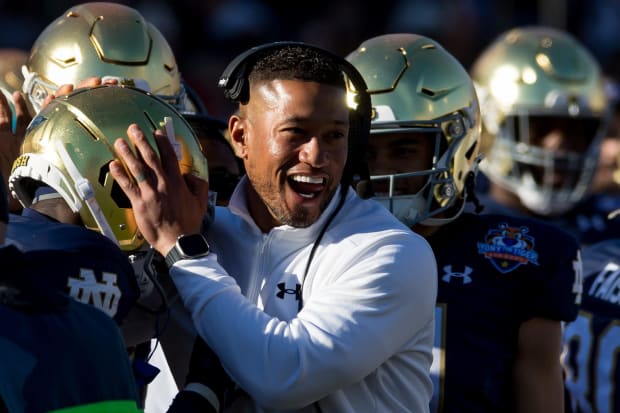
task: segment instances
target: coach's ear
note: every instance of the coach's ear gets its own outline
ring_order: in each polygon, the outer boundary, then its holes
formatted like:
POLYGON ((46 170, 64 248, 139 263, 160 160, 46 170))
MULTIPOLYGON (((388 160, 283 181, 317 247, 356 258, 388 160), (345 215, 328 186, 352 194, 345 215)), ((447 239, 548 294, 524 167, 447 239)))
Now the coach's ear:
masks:
POLYGON ((235 114, 230 117, 229 122, 230 142, 233 148, 236 155, 240 158, 245 160, 247 156, 247 132, 247 121, 243 118, 235 114))

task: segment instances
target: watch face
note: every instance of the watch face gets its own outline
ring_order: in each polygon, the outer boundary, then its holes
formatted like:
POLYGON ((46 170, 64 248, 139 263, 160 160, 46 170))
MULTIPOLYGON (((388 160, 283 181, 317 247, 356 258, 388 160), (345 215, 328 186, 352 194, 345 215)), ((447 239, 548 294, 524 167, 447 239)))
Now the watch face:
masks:
POLYGON ((186 235, 179 238, 178 241, 179 246, 184 255, 188 257, 194 257, 204 255, 209 252, 209 247, 207 242, 204 237, 200 234, 193 234, 189 235, 186 235))

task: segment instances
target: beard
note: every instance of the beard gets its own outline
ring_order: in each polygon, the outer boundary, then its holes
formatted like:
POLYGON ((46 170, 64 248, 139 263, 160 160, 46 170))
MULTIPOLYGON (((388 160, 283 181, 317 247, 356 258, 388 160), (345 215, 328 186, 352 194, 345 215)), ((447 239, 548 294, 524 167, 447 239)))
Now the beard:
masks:
POLYGON ((302 205, 296 205, 291 209, 286 202, 285 192, 283 187, 277 187, 270 184, 265 185, 258 183, 253 184, 254 189, 273 218, 280 225, 286 225, 297 228, 305 228, 310 226, 316 222, 332 198, 338 186, 332 190, 328 197, 323 199, 318 210, 302 205))
POLYGON ((282 208, 270 209, 272 213, 282 224, 297 228, 304 228, 309 226, 313 224, 317 219, 317 217, 313 217, 308 209, 304 207, 298 207, 292 211, 286 210, 282 210, 282 208))

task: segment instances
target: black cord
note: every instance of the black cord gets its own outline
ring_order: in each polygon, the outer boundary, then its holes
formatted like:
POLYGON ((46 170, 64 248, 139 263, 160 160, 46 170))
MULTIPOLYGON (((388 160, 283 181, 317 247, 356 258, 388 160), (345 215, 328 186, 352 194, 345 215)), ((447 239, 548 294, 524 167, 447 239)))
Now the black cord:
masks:
POLYGON ((338 205, 328 218, 325 223, 316 239, 313 244, 302 278, 301 283, 299 294, 298 308, 298 312, 302 310, 303 304, 303 288, 306 277, 308 273, 315 253, 327 229, 342 207, 346 198, 347 189, 348 187, 347 185, 343 185, 340 196, 340 199, 338 205))
POLYGON ((169 308, 168 300, 165 292, 158 280, 157 274, 161 271, 167 271, 167 267, 160 254, 155 249, 150 248, 146 255, 144 266, 144 271, 147 276, 154 286, 161 299, 162 304, 155 309, 153 309, 139 302, 136 302, 136 306, 153 315, 160 315, 166 313, 169 308))
POLYGON ((469 171, 467 176, 465 182, 466 193, 465 202, 472 202, 475 207, 475 213, 479 214, 483 211, 484 207, 480 202, 478 198, 475 193, 475 183, 476 175, 473 171, 469 171))
MULTIPOLYGON (((315 241, 312 247, 304 272, 301 284, 302 284, 300 289, 298 307, 298 313, 303 308, 303 287, 315 253, 327 229, 331 223, 343 206, 346 199, 346 195, 348 186, 343 184, 340 195, 340 199, 338 204, 326 221, 315 241)), ((318 412, 322 413, 322 409, 321 409, 318 401, 314 401, 313 405, 318 412)))
POLYGON ((161 272, 167 272, 168 270, 162 256, 155 249, 150 248, 146 255, 143 268, 145 273, 154 286, 161 299, 161 303, 157 308, 153 309, 137 301, 135 305, 146 312, 155 316, 155 323, 154 327, 155 333, 152 338, 156 340, 154 346, 146 358, 147 363, 151 359, 159 345, 159 339, 165 330, 170 319, 170 307, 166 293, 163 287, 158 280, 158 274, 161 272), (164 317, 162 323, 162 317, 164 317))

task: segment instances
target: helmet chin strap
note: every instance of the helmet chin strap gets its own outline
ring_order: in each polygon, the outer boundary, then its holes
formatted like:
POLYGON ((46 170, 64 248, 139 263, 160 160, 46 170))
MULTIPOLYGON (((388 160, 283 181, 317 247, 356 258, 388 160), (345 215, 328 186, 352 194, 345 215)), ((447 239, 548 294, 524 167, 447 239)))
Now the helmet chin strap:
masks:
POLYGON ((110 239, 118 245, 118 241, 115 236, 108 222, 102 212, 95 198, 95 193, 91 183, 81 175, 64 146, 61 142, 57 141, 56 146, 57 151, 64 164, 67 171, 75 183, 74 187, 78 196, 84 201, 86 205, 103 235, 110 239))
POLYGON ((24 76, 24 80, 22 84, 22 91, 30 102, 36 112, 40 111, 43 102, 49 91, 54 91, 59 87, 51 83, 43 81, 37 73, 29 71, 26 65, 22 65, 22 75, 24 76), (45 96, 35 96, 35 89, 39 91, 41 90, 45 90, 45 96))

